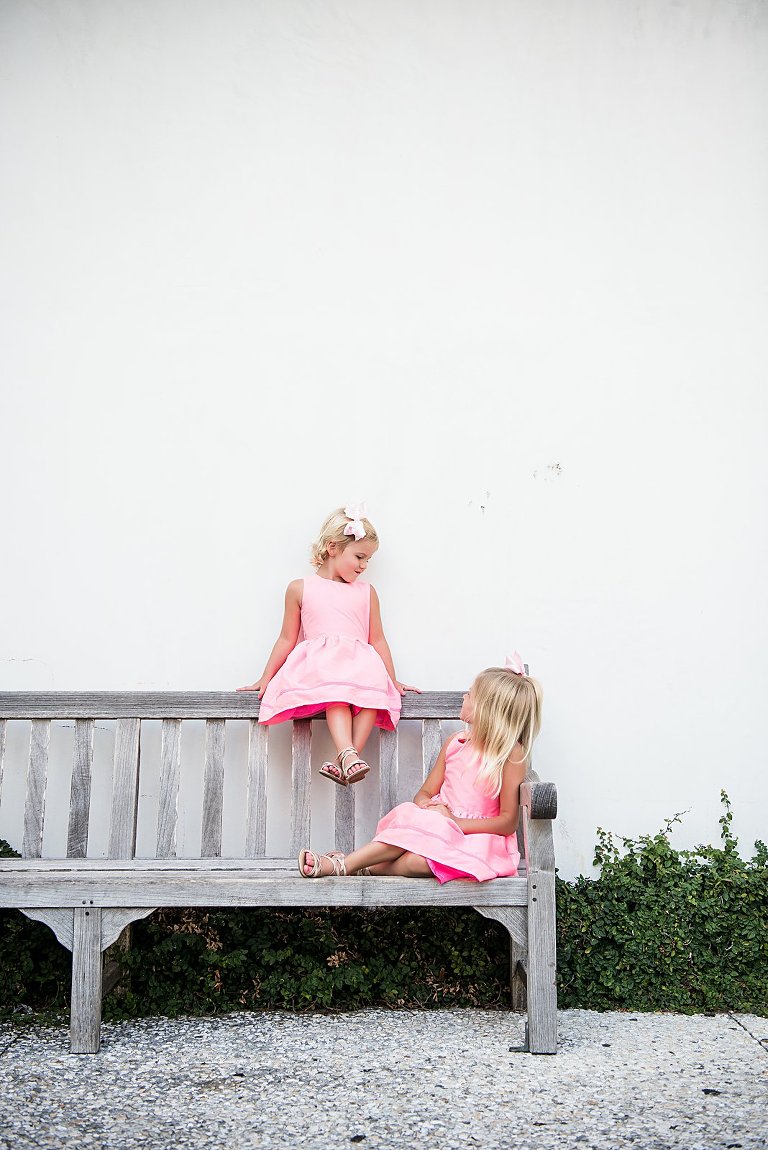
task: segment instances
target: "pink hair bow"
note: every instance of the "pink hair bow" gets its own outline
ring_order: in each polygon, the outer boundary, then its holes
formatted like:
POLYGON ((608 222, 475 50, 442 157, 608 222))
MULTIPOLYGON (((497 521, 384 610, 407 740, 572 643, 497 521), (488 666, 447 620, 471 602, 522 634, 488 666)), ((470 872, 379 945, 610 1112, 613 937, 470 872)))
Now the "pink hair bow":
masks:
POLYGON ((518 675, 525 675, 526 673, 525 667, 521 655, 516 651, 514 651, 512 656, 507 656, 505 662, 505 669, 507 669, 518 675))
POLYGON ((367 506, 364 501, 358 503, 352 504, 344 508, 344 514, 352 521, 345 526, 343 533, 354 537, 356 542, 365 537, 366 531, 361 520, 367 516, 367 506))

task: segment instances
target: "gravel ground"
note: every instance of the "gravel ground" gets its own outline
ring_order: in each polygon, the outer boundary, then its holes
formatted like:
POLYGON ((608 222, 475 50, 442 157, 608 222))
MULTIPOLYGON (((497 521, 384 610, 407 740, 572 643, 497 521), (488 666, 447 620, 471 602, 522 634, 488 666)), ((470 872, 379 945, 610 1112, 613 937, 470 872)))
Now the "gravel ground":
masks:
POLYGON ((361 1145, 362 1150, 472 1147, 495 1148, 635 1148, 642 1150, 768 1147, 768 1019, 745 1016, 692 1016, 561 1011, 558 1056, 533 1056, 513 1051, 523 1040, 523 1020, 505 1012, 465 1011, 366 1012, 337 1015, 243 1014, 203 1019, 154 1019, 104 1026, 102 1050, 97 1056, 68 1055, 66 1029, 0 1027, 0 1150, 108 1147, 198 1148, 303 1147, 333 1150, 361 1145))

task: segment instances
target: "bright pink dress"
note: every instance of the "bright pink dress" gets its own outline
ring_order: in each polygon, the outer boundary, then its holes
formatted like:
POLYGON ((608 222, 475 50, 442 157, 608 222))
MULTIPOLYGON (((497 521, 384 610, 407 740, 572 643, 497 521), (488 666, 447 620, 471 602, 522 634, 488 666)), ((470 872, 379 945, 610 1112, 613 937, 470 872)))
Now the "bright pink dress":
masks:
MULTIPOLYGON (((520 858, 515 833, 507 835, 476 833, 464 834, 454 821, 437 812, 408 802, 396 806, 378 824, 373 840, 400 847, 424 857, 440 883, 459 878, 481 881, 516 875, 520 858)), ((480 766, 480 756, 463 735, 456 735, 446 747, 444 782, 431 803, 443 803, 459 818, 476 819, 495 817, 499 812, 499 799, 483 792, 475 783, 480 766)))
POLYGON ((358 581, 348 584, 314 575, 303 580, 301 616, 303 637, 268 684, 260 703, 259 722, 269 724, 315 715, 333 703, 350 705, 356 713, 365 708, 377 710, 376 726, 392 731, 400 716, 401 696, 391 680, 380 656, 368 642, 370 615, 370 584, 358 581))

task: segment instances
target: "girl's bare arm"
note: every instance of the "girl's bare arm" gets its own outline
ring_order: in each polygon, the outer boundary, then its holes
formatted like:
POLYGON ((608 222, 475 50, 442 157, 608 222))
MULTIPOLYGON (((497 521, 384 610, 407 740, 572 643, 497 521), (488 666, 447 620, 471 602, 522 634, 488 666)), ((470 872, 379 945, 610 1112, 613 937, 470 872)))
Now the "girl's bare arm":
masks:
POLYGON ((261 695, 271 679, 282 666, 297 643, 301 622, 301 607, 303 587, 303 579, 291 581, 286 590, 284 616, 281 631, 269 657, 261 677, 253 684, 238 688, 239 691, 254 691, 261 695))
POLYGON ((439 791, 445 777, 445 750, 451 740, 450 737, 442 746, 434 766, 413 799, 414 804, 423 808, 429 807, 432 799, 439 791))
POLYGON ((499 798, 500 806, 499 815, 490 818, 474 819, 463 819, 452 816, 454 821, 465 834, 482 833, 508 835, 517 831, 519 816, 519 789, 527 770, 527 761, 520 757, 522 749, 518 744, 503 768, 501 792, 499 798))
POLYGON ((420 689, 403 683, 398 680, 395 673, 391 652, 384 634, 381 616, 379 599, 374 587, 370 586, 370 597, 369 644, 377 651, 383 662, 389 676, 402 696, 407 690, 420 693, 420 689))

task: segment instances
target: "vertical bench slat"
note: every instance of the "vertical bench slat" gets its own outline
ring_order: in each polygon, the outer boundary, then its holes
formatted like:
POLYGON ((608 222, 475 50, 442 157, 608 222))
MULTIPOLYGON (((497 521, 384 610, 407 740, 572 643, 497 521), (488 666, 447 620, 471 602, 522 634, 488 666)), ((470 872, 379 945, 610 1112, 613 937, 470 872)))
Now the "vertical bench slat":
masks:
POLYGON ((0 722, 0 804, 2 799, 3 772, 6 735, 6 720, 2 719, 0 722))
POLYGON ((435 763, 442 744, 440 719, 424 719, 423 724, 422 746, 423 774, 424 779, 428 775, 435 763))
POLYGON ((25 808, 22 854, 27 858, 41 858, 44 823, 48 757, 51 722, 45 719, 31 719, 30 748, 25 808))
POLYGON ((206 723, 206 740, 201 847, 201 858, 221 857, 225 734, 225 719, 208 719, 206 723))
POLYGON ((268 726, 251 719, 249 732, 248 775, 246 809, 246 830, 245 857, 250 858, 264 857, 266 853, 266 828, 268 749, 268 726))
POLYGON ((94 730, 94 719, 76 719, 75 724, 75 738, 70 795, 70 807, 67 846, 67 858, 85 858, 87 854, 93 754, 94 730))
POLYGON ((379 817, 382 818, 399 803, 398 784, 398 745, 397 732, 380 730, 380 792, 379 817))
POLYGON ((341 786, 333 784, 335 792, 335 834, 334 841, 336 848, 346 854, 354 850, 355 844, 355 795, 353 786, 341 786))
POLYGON ((138 802, 140 746, 140 718, 133 717, 116 720, 112 800, 108 857, 112 859, 131 859, 135 853, 138 802))
POLYGON ((180 761, 181 719, 164 719, 162 723, 161 748, 161 771, 156 846, 156 858, 176 858, 179 785, 180 781, 180 761))
POLYGON ((308 718, 293 721, 292 744, 292 777, 290 850, 292 855, 297 855, 299 850, 310 845, 311 724, 308 718))

